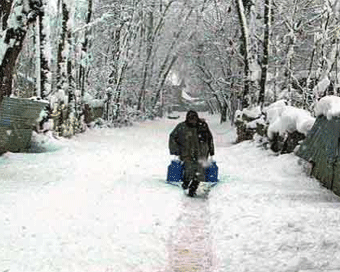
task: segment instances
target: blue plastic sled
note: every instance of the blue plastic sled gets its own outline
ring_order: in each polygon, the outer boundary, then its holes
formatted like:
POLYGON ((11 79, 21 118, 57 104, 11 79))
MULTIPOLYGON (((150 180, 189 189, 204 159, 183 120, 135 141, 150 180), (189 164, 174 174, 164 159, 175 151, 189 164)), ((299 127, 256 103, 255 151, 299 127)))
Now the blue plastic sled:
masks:
MULTIPOLYGON (((179 182, 183 181, 184 165, 182 161, 176 160, 172 160, 169 166, 168 165, 167 179, 167 183, 168 183, 179 186, 179 182)), ((217 184, 218 180, 218 167, 215 161, 213 161, 205 171, 205 178, 206 182, 210 182, 213 183, 213 186, 217 184)))

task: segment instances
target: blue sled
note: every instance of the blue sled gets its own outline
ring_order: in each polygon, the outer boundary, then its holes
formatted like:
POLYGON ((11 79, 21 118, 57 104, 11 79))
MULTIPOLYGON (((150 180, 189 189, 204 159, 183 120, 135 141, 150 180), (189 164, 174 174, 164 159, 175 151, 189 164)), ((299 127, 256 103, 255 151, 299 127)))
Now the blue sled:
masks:
MULTIPOLYGON (((179 182, 183 181, 184 165, 182 161, 177 160, 173 160, 168 167, 167 178, 167 182, 176 185, 178 185, 179 182)), ((213 161, 205 171, 205 178, 206 182, 216 183, 214 185, 218 182, 218 167, 215 161, 213 161)))

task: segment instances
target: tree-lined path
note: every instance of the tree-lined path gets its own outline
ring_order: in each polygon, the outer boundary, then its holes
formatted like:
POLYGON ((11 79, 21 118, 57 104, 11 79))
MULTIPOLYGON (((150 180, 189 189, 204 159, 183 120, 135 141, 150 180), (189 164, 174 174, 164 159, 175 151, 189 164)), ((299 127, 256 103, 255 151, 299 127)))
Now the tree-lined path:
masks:
POLYGON ((35 154, 24 153, 20 154, 7 153, 1 157, 0 210, 0 271, 161 271, 198 271, 228 272, 235 271, 330 271, 339 269, 340 250, 338 228, 340 218, 338 197, 320 186, 316 180, 307 177, 295 156, 290 154, 275 157, 271 151, 259 149, 253 141, 234 145, 230 144, 236 135, 233 129, 228 129, 222 138, 217 135, 224 129, 219 123, 218 116, 203 115, 207 119, 215 138, 217 162, 219 166, 221 182, 210 191, 208 198, 199 197, 191 199, 185 196, 179 187, 165 184, 166 169, 170 159, 167 148, 168 135, 179 120, 160 119, 137 124, 133 127, 118 129, 95 129, 68 140, 49 141, 44 145, 54 151, 35 154))

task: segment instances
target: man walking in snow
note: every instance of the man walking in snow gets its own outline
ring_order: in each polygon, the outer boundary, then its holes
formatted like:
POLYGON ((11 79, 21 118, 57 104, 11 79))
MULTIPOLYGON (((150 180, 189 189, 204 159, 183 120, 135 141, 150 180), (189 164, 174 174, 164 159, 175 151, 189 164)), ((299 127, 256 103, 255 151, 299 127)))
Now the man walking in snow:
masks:
POLYGON ((182 186, 185 191, 189 188, 189 196, 194 196, 199 185, 199 182, 205 182, 205 169, 208 165, 207 160, 209 155, 214 156, 214 149, 213 138, 207 123, 202 119, 199 118, 196 111, 191 110, 186 113, 186 120, 177 125, 170 135, 169 144, 170 154, 178 156, 180 160, 184 162, 184 178, 182 186))

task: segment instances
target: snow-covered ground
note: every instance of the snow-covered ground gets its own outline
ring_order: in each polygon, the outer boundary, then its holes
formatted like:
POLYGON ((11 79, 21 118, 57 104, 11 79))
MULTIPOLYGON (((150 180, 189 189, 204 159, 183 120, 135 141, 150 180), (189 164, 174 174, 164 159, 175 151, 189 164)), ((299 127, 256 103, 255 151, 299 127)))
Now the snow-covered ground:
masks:
POLYGON ((235 138, 235 130, 225 124, 219 125, 218 116, 205 115, 214 136, 216 151, 215 158, 219 166, 221 183, 211 189, 208 200, 200 197, 192 199, 184 195, 180 188, 165 184, 166 171, 170 158, 167 147, 169 133, 179 121, 183 121, 183 113, 180 120, 163 119, 136 124, 132 127, 117 129, 97 129, 88 131, 69 140, 63 139, 48 145, 51 152, 31 154, 17 154, 7 153, 0 157, 0 271, 16 272, 53 271, 148 272, 196 271, 210 272, 275 271, 340 271, 340 199, 331 192, 321 187, 317 181, 306 176, 297 158, 292 154, 276 156, 271 152, 257 148, 255 142, 246 142, 236 145, 230 144, 235 138))

